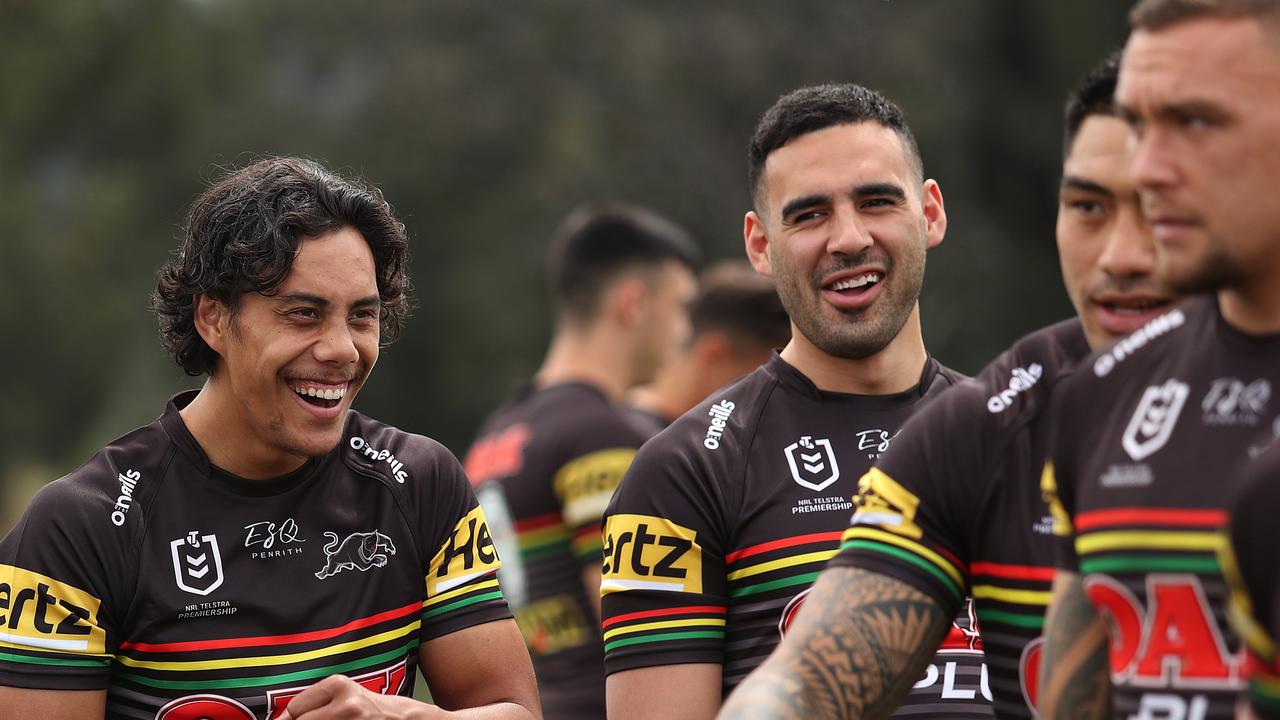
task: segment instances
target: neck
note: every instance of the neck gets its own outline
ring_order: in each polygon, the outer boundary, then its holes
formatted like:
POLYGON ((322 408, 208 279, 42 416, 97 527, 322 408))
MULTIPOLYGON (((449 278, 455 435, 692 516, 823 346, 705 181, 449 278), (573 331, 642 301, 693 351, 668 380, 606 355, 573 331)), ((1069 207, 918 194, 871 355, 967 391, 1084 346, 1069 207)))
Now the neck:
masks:
POLYGON ((918 384, 927 359, 919 323, 919 309, 917 305, 896 337, 882 350, 868 357, 857 359, 840 358, 827 354, 813 344, 794 326, 792 339, 780 354, 782 359, 802 373, 821 390, 851 394, 884 395, 906 391, 918 384))
POLYGON ((1249 335, 1268 335, 1280 333, 1280 284, 1268 278, 1263 278, 1244 286, 1218 292, 1218 304, 1224 320, 1234 328, 1249 335))
POLYGON ((179 412, 187 428, 213 465, 227 472, 249 479, 266 479, 281 476, 299 468, 307 461, 305 457, 287 454, 268 448, 260 441, 244 419, 243 409, 216 375, 210 377, 195 398, 179 412))
POLYGON ((635 389, 628 393, 627 400, 631 405, 669 420, 678 418, 704 398, 693 385, 688 370, 687 357, 673 358, 670 362, 679 364, 665 366, 652 383, 635 389))
POLYGON ((572 382, 583 382, 598 388, 612 402, 621 402, 625 392, 632 386, 632 366, 629 346, 604 329, 599 327, 579 330, 563 328, 556 333, 541 367, 535 376, 536 385, 546 386, 572 382))

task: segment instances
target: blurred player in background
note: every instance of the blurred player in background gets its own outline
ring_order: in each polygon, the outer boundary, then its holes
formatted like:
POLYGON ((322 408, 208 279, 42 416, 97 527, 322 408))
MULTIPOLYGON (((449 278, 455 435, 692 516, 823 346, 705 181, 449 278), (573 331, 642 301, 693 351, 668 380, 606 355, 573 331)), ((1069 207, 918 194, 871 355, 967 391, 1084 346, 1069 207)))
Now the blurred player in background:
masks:
POLYGON ((694 294, 696 248, 685 231, 644 208, 614 203, 586 206, 572 213, 559 228, 550 252, 551 287, 557 322, 547 355, 532 383, 495 411, 482 426, 464 464, 491 521, 495 541, 505 564, 500 579, 534 661, 546 718, 599 718, 604 716, 604 670, 598 618, 601 551, 600 516, 638 448, 647 439, 626 416, 621 405, 626 390, 652 380, 659 366, 689 335, 688 305, 694 294))
POLYGON ((841 554, 832 560, 782 647, 761 670, 746 681, 725 711, 756 717, 872 718, 888 715, 908 688, 922 677, 947 676, 947 666, 929 663, 943 637, 941 631, 966 594, 974 597, 997 717, 1033 718, 1041 631, 1053 573, 1054 543, 1039 485, 1050 423, 1046 408, 1053 386, 1071 374, 1088 352, 1125 336, 1171 307, 1171 297, 1154 282, 1155 251, 1128 168, 1128 126, 1114 114, 1112 100, 1119 64, 1118 53, 1085 77, 1069 98, 1065 110, 1064 154, 1056 231, 1063 280, 1078 316, 1023 337, 987 367, 909 420, 884 457, 860 482, 852 528, 844 534, 841 554), (895 625, 906 626, 913 615, 931 618, 927 633, 895 636, 895 625), (861 679, 857 693, 831 672, 832 667, 847 667, 861 679))
POLYGON ((745 261, 722 261, 700 274, 698 293, 689 307, 692 337, 664 363, 653 382, 632 391, 628 397, 628 413, 650 435, 656 434, 715 390, 755 369, 765 362, 773 351, 784 346, 790 340, 790 323, 772 280, 758 274, 745 261))
POLYGON ((76 471, 44 488, 0 547, 0 605, 6 622, 0 643, 0 719, 227 718, 444 717, 467 707, 487 718, 539 717, 531 666, 494 576, 499 565, 481 510, 457 460, 440 443, 387 426, 350 409, 377 360, 381 343, 396 339, 408 308, 407 239, 380 192, 303 160, 272 157, 226 175, 194 202, 178 258, 160 269, 154 301, 165 346, 188 375, 208 375, 201 390, 176 394, 159 420, 115 440, 76 471), (411 699, 416 667, 421 669, 439 709, 411 699))
POLYGON ((1243 463, 1275 437, 1274 387, 1280 380, 1280 194, 1280 39, 1280 2, 1253 0, 1144 0, 1134 8, 1116 93, 1116 105, 1133 130, 1132 172, 1157 246, 1157 277, 1174 291, 1201 294, 1088 360, 1056 393, 1050 460, 1043 478, 1062 537, 1045 639, 1040 697, 1043 717, 1230 718, 1242 683, 1240 642, 1226 625, 1226 587, 1216 554, 1243 463))
MULTIPOLYGON (((900 110, 881 94, 853 84, 803 88, 781 98, 764 115, 750 143, 749 163, 753 210, 745 215, 744 236, 747 255, 758 272, 773 277, 792 324, 791 342, 760 369, 712 395, 644 446, 611 503, 605 522, 604 630, 610 718, 711 718, 727 694, 772 651, 813 579, 836 549, 851 512, 856 480, 887 447, 905 418, 961 378, 927 355, 921 334, 918 304, 928 249, 942 242, 947 222, 938 183, 925 179, 916 144, 900 110)), ((944 699, 941 685, 921 690, 917 718, 991 714, 984 698, 944 699)), ((976 687, 982 655, 966 657, 966 671, 976 687)))
MULTIPOLYGON (((1249 465, 1239 483, 1240 491, 1230 506, 1230 543, 1221 554, 1224 576, 1228 579, 1231 595, 1228 613, 1232 627, 1244 642, 1248 654, 1245 669, 1253 717, 1268 719, 1280 718, 1280 665, 1277 654, 1277 640, 1280 636, 1280 566, 1276 554, 1276 522, 1280 514, 1280 443, 1274 442, 1249 465)), ((1280 419, 1272 428, 1280 435, 1280 419)), ((1242 711, 1237 717, 1250 717, 1242 711)))

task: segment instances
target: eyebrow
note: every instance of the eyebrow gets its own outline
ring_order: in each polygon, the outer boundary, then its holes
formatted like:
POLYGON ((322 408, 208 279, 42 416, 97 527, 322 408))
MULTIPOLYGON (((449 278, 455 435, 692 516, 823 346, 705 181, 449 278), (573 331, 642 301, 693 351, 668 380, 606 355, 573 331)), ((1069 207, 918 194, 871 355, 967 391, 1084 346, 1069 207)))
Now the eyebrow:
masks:
MULTIPOLYGON (((280 304, 303 303, 327 309, 332 306, 332 302, 326 298, 308 293, 291 293, 275 296, 276 302, 280 304)), ((351 308, 361 308, 380 305, 381 301, 379 296, 371 295, 359 299, 352 303, 351 308)))
POLYGON ((1114 192, 1109 188, 1093 181, 1074 176, 1064 176, 1061 182, 1060 190, 1066 190, 1071 189, 1114 197, 1114 192))
MULTIPOLYGON (((895 183, 877 182, 855 186, 850 194, 854 198, 879 197, 891 197, 897 200, 902 201, 906 199, 906 191, 895 183)), ((780 217, 787 218, 800 211, 830 202, 830 195, 814 194, 797 198, 785 203, 782 209, 780 217)))

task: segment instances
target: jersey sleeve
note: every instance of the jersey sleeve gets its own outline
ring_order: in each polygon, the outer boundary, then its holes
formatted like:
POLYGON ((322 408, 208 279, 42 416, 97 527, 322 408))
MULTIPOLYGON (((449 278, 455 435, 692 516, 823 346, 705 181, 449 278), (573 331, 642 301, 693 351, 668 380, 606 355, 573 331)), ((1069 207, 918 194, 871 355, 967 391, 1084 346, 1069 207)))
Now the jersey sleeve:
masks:
POLYGON ((424 569, 426 592, 422 615, 424 641, 480 624, 512 617, 499 587, 497 572, 501 564, 485 516, 459 463, 450 452, 433 441, 422 439, 433 447, 428 462, 432 465, 434 481, 430 501, 420 503, 419 521, 425 532, 426 551, 423 555, 427 563, 424 569))
POLYGON ((930 595, 951 615, 959 609, 968 588, 966 537, 965 529, 956 525, 956 520, 973 517, 991 479, 988 457, 1004 435, 1001 420, 987 410, 983 388, 977 381, 968 381, 947 392, 910 419, 875 466, 859 480, 852 523, 841 539, 841 550, 828 565, 861 568, 894 577, 930 595))
POLYGON ((1280 718, 1280 662, 1276 650, 1276 640, 1280 635, 1280 569, 1273 551, 1276 515, 1280 510, 1280 446, 1276 446, 1252 465, 1231 508, 1229 542, 1220 550, 1220 562, 1230 593, 1228 616, 1232 628, 1244 642, 1247 651, 1246 670, 1249 686, 1249 699, 1258 718, 1280 718))
POLYGON ((1075 510, 1076 470, 1075 443, 1079 434, 1073 423, 1076 416, 1071 401, 1080 394, 1074 387, 1082 376, 1076 376, 1061 383, 1055 389, 1050 407, 1047 412, 1051 429, 1047 460, 1041 472, 1041 492, 1053 521, 1054 547, 1054 563, 1058 569, 1079 573, 1079 561, 1075 546, 1074 516, 1075 510))
POLYGON ((569 439, 568 459, 554 470, 552 487, 566 529, 570 536, 570 545, 573 556, 583 566, 599 564, 601 555, 601 519, 614 493, 635 456, 638 449, 645 439, 636 428, 615 412, 597 418, 583 429, 581 435, 569 439))
POLYGON ((676 425, 644 447, 631 466, 605 516, 603 538, 602 620, 606 674, 642 667, 690 663, 723 663, 727 598, 723 506, 706 459, 671 442, 676 425))
POLYGON ((29 688, 64 690, 91 690, 108 688, 111 665, 121 633, 119 622, 125 615, 137 569, 127 549, 134 524, 118 527, 111 520, 113 498, 91 486, 64 479, 47 485, 36 496, 11 533, 0 542, 0 685, 29 688))

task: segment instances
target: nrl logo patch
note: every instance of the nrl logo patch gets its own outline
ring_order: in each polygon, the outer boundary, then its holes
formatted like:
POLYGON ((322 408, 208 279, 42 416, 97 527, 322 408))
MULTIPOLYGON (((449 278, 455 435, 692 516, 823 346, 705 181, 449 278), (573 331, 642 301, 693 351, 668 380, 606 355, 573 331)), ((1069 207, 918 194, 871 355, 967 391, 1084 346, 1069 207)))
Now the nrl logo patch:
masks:
POLYGON ((336 533, 326 531, 324 535, 331 540, 322 548, 327 557, 325 566, 314 575, 319 579, 324 579, 347 569, 367 571, 374 567, 382 567, 387 564, 389 555, 395 555, 396 551, 390 538, 375 530, 370 532, 362 532, 352 533, 340 542, 336 533))
POLYGON ((224 579, 217 537, 213 534, 199 535, 198 531, 190 531, 185 537, 171 541, 170 546, 176 584, 182 590, 189 593, 205 596, 220 587, 224 579))
POLYGON ((784 450, 793 478, 797 484, 814 491, 822 491, 838 480, 840 476, 838 465, 829 439, 813 440, 811 436, 803 436, 800 440, 790 445, 784 450))
POLYGON ((1162 448, 1169 439, 1189 393, 1189 385, 1170 379, 1162 385, 1147 387, 1122 437, 1122 446, 1133 460, 1140 461, 1162 448))

